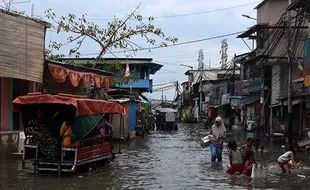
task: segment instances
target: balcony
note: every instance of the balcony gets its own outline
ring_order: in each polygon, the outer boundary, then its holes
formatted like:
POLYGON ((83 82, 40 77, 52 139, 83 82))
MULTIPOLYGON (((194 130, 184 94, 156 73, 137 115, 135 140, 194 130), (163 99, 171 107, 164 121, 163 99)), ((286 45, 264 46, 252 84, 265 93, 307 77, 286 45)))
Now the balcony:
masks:
POLYGON ((253 78, 249 80, 248 92, 250 93, 254 93, 259 91, 261 90, 261 86, 263 81, 262 82, 262 77, 255 77, 257 78, 253 78))
POLYGON ((126 89, 131 89, 129 88, 136 89, 144 89, 148 92, 152 92, 152 80, 146 79, 141 79, 137 80, 131 80, 126 84, 118 85, 120 84, 115 84, 116 87, 126 89))

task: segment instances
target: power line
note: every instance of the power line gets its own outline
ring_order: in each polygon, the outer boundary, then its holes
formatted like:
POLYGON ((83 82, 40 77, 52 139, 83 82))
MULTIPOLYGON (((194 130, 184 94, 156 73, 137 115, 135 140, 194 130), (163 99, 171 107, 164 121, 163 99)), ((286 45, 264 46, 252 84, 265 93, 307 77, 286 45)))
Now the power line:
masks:
MULTIPOLYGON (((165 46, 159 46, 147 48, 142 48, 131 50, 125 50, 117 51, 109 53, 105 53, 107 54, 110 54, 123 53, 135 51, 140 51, 156 49, 171 47, 179 46, 184 45, 195 43, 201 42, 203 41, 207 41, 215 39, 217 39, 230 36, 236 35, 245 32, 243 31, 239 31, 241 32, 237 32, 221 35, 212 37, 201 39, 195 40, 179 43, 172 44, 165 46)), ((91 53, 87 54, 81 54, 81 56, 85 56, 98 55, 98 53, 91 53)))
MULTIPOLYGON (((164 18, 171 18, 182 17, 198 15, 211 13, 216 12, 224 11, 237 8, 248 6, 254 4, 261 2, 262 1, 255 1, 250 3, 244 4, 223 8, 211 10, 200 12, 193 13, 181 14, 172 15, 160 16, 156 16, 152 17, 155 19, 164 18)), ((97 20, 106 21, 115 20, 115 18, 86 18, 89 20, 97 20)), ((147 20, 152 16, 147 16, 149 17, 147 17, 141 19, 147 20)), ((46 17, 46 15, 41 15, 41 17, 46 17)), ((131 20, 137 20, 135 19, 128 19, 131 20)), ((38 16, 40 16, 39 14, 38 16)))
POLYGON ((174 84, 178 81, 170 81, 172 82, 161 83, 157 84, 153 84, 153 86, 161 86, 169 84, 169 85, 174 84))
MULTIPOLYGON (((197 15, 206 14, 215 12, 224 11, 226 10, 238 8, 250 5, 255 4, 261 1, 254 1, 256 2, 246 3, 248 4, 243 4, 235 6, 223 8, 219 9, 211 10, 200 12, 192 13, 182 14, 170 15, 162 16, 158 16, 152 17, 156 19, 159 18, 172 18, 181 17, 197 15)), ((112 18, 108 19, 109 18, 104 19, 96 18, 87 18, 90 20, 113 20, 112 18)), ((145 19, 149 19, 147 18, 142 18, 145 19)))

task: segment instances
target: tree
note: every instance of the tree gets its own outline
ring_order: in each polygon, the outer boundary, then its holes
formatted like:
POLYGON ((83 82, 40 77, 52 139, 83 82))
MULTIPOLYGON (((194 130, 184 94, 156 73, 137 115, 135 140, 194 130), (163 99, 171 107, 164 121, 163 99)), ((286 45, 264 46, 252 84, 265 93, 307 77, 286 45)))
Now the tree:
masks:
POLYGON ((50 48, 59 50, 62 46, 76 42, 76 47, 70 49, 69 54, 70 56, 74 55, 77 57, 81 56, 79 50, 82 45, 84 40, 88 38, 96 42, 101 48, 98 54, 97 59, 97 64, 104 54, 109 53, 113 54, 112 50, 114 49, 129 50, 135 52, 141 47, 132 41, 131 42, 131 37, 139 35, 146 40, 146 42, 152 45, 164 47, 167 46, 167 42, 177 43, 178 39, 174 37, 169 37, 164 34, 161 28, 156 28, 152 21, 154 21, 154 17, 148 17, 148 23, 144 23, 141 15, 137 14, 138 7, 133 11, 123 20, 115 18, 108 23, 106 28, 102 28, 94 22, 88 21, 85 14, 80 17, 82 18, 77 18, 74 14, 70 14, 66 17, 62 17, 58 18, 54 12, 50 9, 45 12, 48 19, 52 19, 57 25, 57 33, 64 32, 69 32, 75 35, 68 37, 66 43, 61 43, 53 42, 50 44, 50 48), (129 20, 135 20, 139 22, 135 27, 129 26, 129 20), (158 45, 154 37, 158 37, 161 41, 158 45))
POLYGON ((139 14, 137 12, 140 6, 139 4, 124 20, 115 18, 109 22, 105 28, 100 27, 98 24, 87 20, 86 14, 84 14, 78 19, 74 14, 70 14, 66 17, 57 17, 55 13, 50 9, 45 12, 47 17, 55 22, 57 26, 57 33, 64 32, 73 34, 69 37, 65 43, 50 42, 49 48, 46 52, 47 58, 52 59, 58 59, 65 56, 62 54, 52 54, 52 49, 60 50, 60 48, 68 44, 75 43, 76 47, 69 49, 69 56, 80 57, 81 53, 79 51, 85 39, 87 38, 97 43, 100 48, 93 68, 97 68, 97 65, 106 53, 110 53, 116 57, 113 53, 113 50, 120 50, 129 51, 135 53, 141 47, 131 40, 135 36, 141 36, 149 45, 164 47, 168 45, 167 43, 177 43, 178 38, 166 36, 163 32, 161 28, 156 28, 153 22, 155 17, 149 17, 145 24, 143 17, 139 14), (130 24, 131 20, 138 22, 133 28, 130 24))

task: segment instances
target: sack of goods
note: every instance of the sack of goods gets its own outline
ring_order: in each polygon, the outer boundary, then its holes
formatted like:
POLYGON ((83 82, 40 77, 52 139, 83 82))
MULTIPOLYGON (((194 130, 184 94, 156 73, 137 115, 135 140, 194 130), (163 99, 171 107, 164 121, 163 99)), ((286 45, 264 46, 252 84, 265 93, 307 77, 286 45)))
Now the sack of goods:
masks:
POLYGON ((263 166, 261 165, 254 165, 252 168, 251 178, 258 178, 265 177, 266 173, 265 175, 265 170, 263 166))
POLYGON ((203 148, 207 147, 211 144, 212 136, 213 135, 209 135, 207 136, 206 136, 202 138, 201 139, 201 143, 200 144, 203 148))

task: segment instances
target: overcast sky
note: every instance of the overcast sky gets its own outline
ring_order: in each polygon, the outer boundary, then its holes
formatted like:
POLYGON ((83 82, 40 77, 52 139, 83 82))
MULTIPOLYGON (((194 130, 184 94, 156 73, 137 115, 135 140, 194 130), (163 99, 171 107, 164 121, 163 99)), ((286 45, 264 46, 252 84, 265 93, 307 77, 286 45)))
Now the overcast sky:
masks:
MULTIPOLYGON (((64 16, 69 13, 73 13, 78 16, 86 13, 90 19, 103 27, 106 26, 107 20, 114 17, 123 18, 141 2, 139 13, 144 17, 153 16, 162 18, 156 18, 154 22, 155 26, 161 27, 165 34, 169 36, 174 36, 178 38, 180 42, 184 42, 201 39, 242 31, 255 24, 256 21, 240 16, 244 14, 256 17, 256 12, 253 8, 261 1, 253 0, 155 0, 59 0, 32 0, 29 3, 17 4, 12 5, 14 10, 23 11, 30 16, 32 4, 34 4, 34 15, 40 16, 44 18, 44 11, 50 8, 55 12, 57 16, 64 16), (167 17, 165 16, 180 15, 185 14, 190 14, 185 16, 167 17), (235 6, 250 4, 236 8, 226 9, 235 6), (201 14, 194 14, 208 11, 212 12, 201 14)), ((197 64, 198 50, 203 49, 205 59, 204 61, 207 66, 211 61, 211 67, 218 67, 220 60, 220 51, 222 38, 184 45, 153 50, 151 52, 147 51, 143 51, 136 53, 136 57, 147 57, 152 58, 156 62, 164 65, 164 67, 152 77, 154 84, 164 83, 174 81, 184 82, 188 78, 183 74, 189 69, 179 65, 181 64, 190 65, 197 69, 197 64)), ((235 53, 238 54, 250 51, 242 41, 232 36, 227 38, 228 42, 228 54, 230 59, 235 53)), ((52 41, 64 42, 67 36, 66 34, 57 34, 52 30, 48 30, 46 38, 47 42, 52 41)), ((87 41, 81 52, 83 54, 95 53, 99 51, 98 47, 87 41)), ((135 42, 143 47, 150 47, 138 37, 135 42)), ((174 95, 174 90, 164 92, 167 94, 167 99, 172 99, 174 95)), ((154 98, 161 98, 161 92, 148 95, 154 98)), ((68 54, 68 47, 63 49, 63 54, 68 54)), ((117 57, 125 57, 124 53, 116 54, 117 57)), ((106 55, 106 57, 114 57, 111 55, 106 55)), ((4 3, 0 1, 0 6, 4 3)), ((16 0, 16 2, 25 0, 16 0)))

